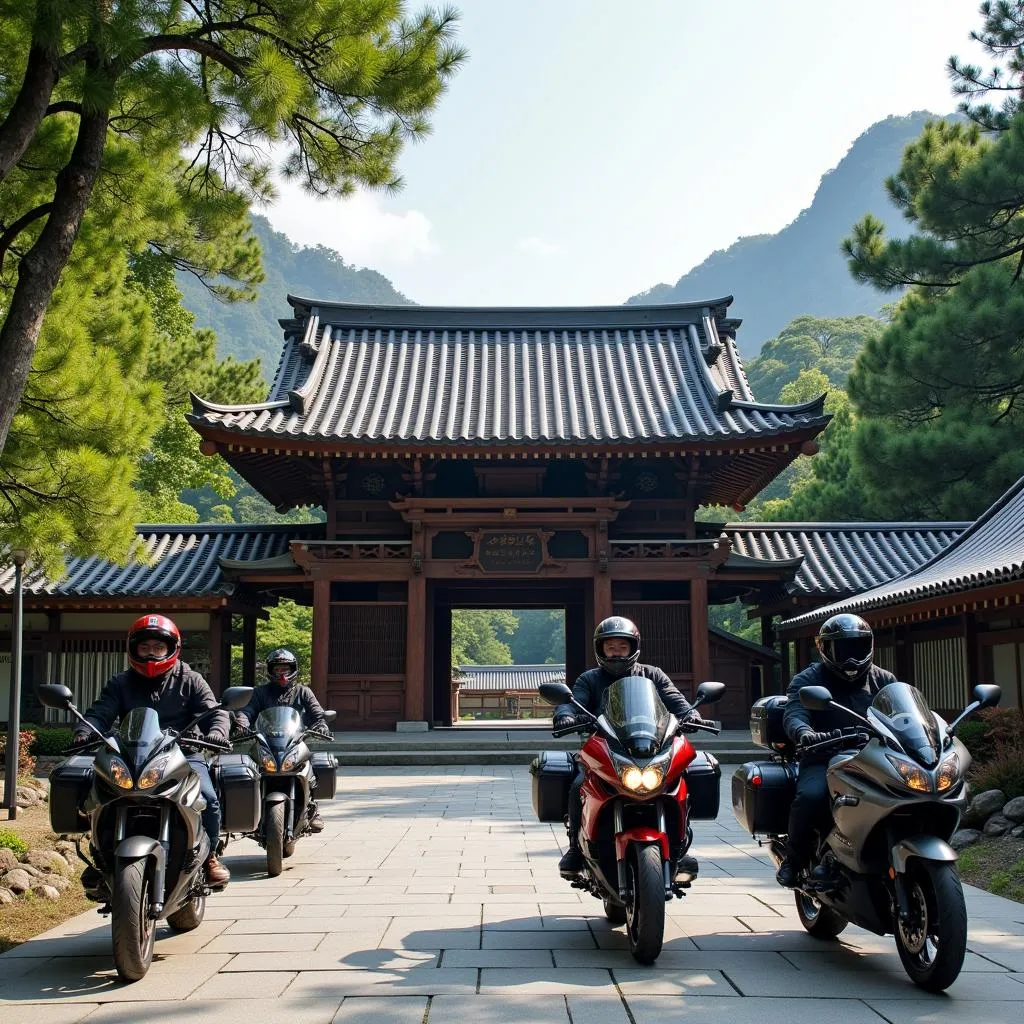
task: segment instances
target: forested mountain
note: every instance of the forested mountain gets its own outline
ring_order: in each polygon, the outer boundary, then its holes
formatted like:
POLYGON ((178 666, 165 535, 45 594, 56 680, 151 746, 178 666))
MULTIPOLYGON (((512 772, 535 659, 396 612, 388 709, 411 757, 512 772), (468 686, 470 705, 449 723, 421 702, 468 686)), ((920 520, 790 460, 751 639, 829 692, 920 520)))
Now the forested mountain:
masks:
POLYGON ((810 206, 777 234, 742 237, 725 250, 719 250, 682 276, 675 285, 660 284, 628 300, 632 303, 658 303, 735 295, 731 312, 744 320, 738 339, 745 357, 755 355, 765 340, 779 333, 790 320, 806 313, 820 318, 876 314, 887 298, 874 289, 854 280, 840 251, 840 242, 867 212, 884 221, 891 235, 905 232, 904 221, 885 193, 884 180, 899 167, 903 149, 920 134, 927 120, 936 116, 923 111, 902 117, 890 117, 865 130, 836 167, 824 175, 810 206))
POLYGON ((278 320, 289 315, 286 299, 287 294, 344 301, 394 304, 405 304, 409 302, 382 274, 370 269, 360 269, 346 263, 340 254, 324 246, 304 247, 294 244, 283 234, 274 230, 265 216, 253 215, 254 232, 262 248, 265 277, 254 302, 225 303, 213 296, 192 276, 180 274, 177 283, 184 296, 184 305, 196 315, 196 327, 214 329, 218 340, 218 354, 245 360, 262 359, 264 377, 269 380, 275 369, 281 352, 282 334, 278 320))

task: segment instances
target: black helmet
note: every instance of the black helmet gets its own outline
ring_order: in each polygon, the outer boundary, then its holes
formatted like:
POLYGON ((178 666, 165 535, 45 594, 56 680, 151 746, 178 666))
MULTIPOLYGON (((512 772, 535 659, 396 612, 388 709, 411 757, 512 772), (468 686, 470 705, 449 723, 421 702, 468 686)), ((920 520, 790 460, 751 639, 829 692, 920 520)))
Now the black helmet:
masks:
POLYGON ((845 613, 832 616, 823 623, 815 640, 816 646, 823 663, 835 674, 850 682, 861 680, 871 668, 874 648, 873 632, 869 624, 859 616, 845 613))
POLYGON ((266 659, 266 668, 269 681, 283 688, 291 686, 297 680, 299 668, 296 656, 290 651, 282 647, 271 652, 266 659))
POLYGON ((593 641, 595 657, 599 666, 615 678, 622 678, 631 674, 638 661, 640 652, 640 631, 634 622, 622 616, 612 616, 599 623, 594 632, 593 641), (630 641, 630 654, 626 657, 606 657, 603 650, 603 642, 612 638, 622 638, 630 641))

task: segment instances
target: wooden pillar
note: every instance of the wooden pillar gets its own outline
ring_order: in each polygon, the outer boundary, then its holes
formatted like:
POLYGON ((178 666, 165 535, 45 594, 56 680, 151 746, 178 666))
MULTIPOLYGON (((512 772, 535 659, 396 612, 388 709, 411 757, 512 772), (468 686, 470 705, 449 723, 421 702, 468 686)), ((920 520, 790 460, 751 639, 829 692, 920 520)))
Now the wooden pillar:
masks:
POLYGON ((911 642, 908 627, 900 625, 895 627, 894 632, 896 669, 895 674, 899 680, 913 684, 913 662, 911 642))
POLYGON ((420 572, 409 578, 407 594, 406 661, 404 705, 404 720, 412 722, 424 721, 425 696, 427 646, 426 639, 426 579, 420 572))
POLYGON ((593 578, 593 618, 592 629, 600 622, 613 614, 612 589, 612 582, 609 573, 598 571, 593 578))
POLYGON ((242 685, 256 685, 256 635, 257 619, 255 615, 247 614, 243 619, 242 681, 242 685))
MULTIPOLYGON (((330 580, 315 580, 313 584, 313 619, 311 643, 311 686, 318 701, 326 708, 328 707, 327 681, 329 665, 330 629, 331 608, 330 603, 330 580)), ((335 728, 342 729, 346 728, 346 723, 338 721, 335 728)))
POLYGON ((782 661, 780 670, 781 680, 780 694, 786 692, 794 674, 792 666, 792 655, 791 642, 788 639, 780 641, 780 650, 782 661))
POLYGON ((962 616, 965 651, 965 687, 963 699, 965 705, 970 702, 973 686, 981 677, 982 668, 979 655, 979 648, 977 642, 977 628, 974 613, 966 613, 962 616))
POLYGON ((230 643, 228 635, 231 629, 231 617, 229 612, 218 610, 211 612, 210 618, 209 644, 210 664, 210 677, 208 681, 215 696, 219 696, 230 683, 231 653, 230 643))
POLYGON ((690 620, 691 642, 691 666, 694 688, 709 678, 710 663, 708 613, 708 587, 706 578, 696 578, 690 581, 690 620))

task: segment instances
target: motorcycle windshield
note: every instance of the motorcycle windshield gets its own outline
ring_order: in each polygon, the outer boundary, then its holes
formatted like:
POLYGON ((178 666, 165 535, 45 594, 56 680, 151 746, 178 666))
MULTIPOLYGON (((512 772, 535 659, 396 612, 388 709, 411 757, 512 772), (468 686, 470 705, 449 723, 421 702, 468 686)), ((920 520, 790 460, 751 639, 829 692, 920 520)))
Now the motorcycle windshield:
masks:
POLYGON ((263 736, 271 750, 277 752, 286 750, 302 731, 302 721, 301 716, 296 709, 290 706, 276 706, 260 712, 255 723, 255 731, 263 736))
POLYGON ((156 710, 148 707, 140 707, 129 711, 120 724, 118 735, 122 755, 126 757, 133 768, 144 764, 163 740, 163 733, 156 710))
POLYGON ((652 681, 642 676, 630 676, 616 681, 605 691, 603 714, 625 751, 636 757, 653 757, 661 748, 665 741, 670 715, 662 702, 652 681))
POLYGON ((907 683, 898 682, 885 686, 875 695, 870 708, 895 736, 907 754, 926 767, 932 768, 937 764, 941 750, 941 740, 935 718, 920 691, 907 683))

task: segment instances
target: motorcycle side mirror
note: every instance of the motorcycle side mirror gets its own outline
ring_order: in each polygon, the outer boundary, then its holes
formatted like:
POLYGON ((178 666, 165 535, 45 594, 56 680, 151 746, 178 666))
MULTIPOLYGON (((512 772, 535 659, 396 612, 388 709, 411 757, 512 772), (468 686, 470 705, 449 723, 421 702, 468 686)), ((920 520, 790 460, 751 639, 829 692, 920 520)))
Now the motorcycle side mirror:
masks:
POLYGON ((337 715, 337 712, 333 710, 329 710, 324 712, 324 717, 325 721, 329 722, 334 721, 337 715))
POLYGON ((1001 699, 1001 689, 998 685, 990 684, 980 684, 974 687, 973 692, 974 699, 978 704, 978 710, 985 708, 994 707, 998 705, 1001 699))
POLYGON ((694 707, 719 702, 724 696, 726 692, 726 687, 724 683, 713 681, 705 681, 698 685, 694 707))
POLYGON ((539 684, 538 689, 541 697, 548 703, 552 705, 558 705, 571 702, 572 698, 572 693, 569 687, 565 683, 550 682, 539 684))
POLYGON ((243 709, 250 703, 254 691, 254 687, 240 686, 234 686, 226 689, 223 693, 220 700, 220 706, 225 709, 234 711, 243 709))
POLYGON ((799 696, 802 706, 809 710, 823 711, 834 701, 830 692, 825 686, 806 686, 799 689, 799 696))
POLYGON ((67 710, 72 702, 73 692, 66 686, 58 684, 38 684, 34 689, 41 704, 48 708, 59 710, 67 710))

